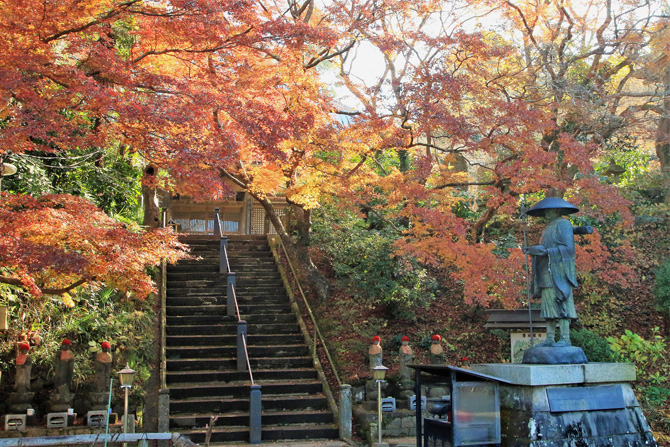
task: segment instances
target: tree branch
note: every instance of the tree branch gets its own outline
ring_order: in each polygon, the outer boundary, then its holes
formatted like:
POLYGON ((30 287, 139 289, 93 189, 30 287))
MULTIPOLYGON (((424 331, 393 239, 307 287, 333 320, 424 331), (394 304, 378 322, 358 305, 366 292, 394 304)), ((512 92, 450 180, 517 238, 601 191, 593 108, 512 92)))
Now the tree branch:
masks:
MULTIPOLYGON (((83 278, 67 286, 59 289, 38 287, 43 294, 52 295, 60 295, 67 292, 71 291, 75 288, 80 286, 89 280, 83 278)), ((24 288, 26 287, 21 280, 4 276, 0 276, 0 283, 16 286, 24 288)))

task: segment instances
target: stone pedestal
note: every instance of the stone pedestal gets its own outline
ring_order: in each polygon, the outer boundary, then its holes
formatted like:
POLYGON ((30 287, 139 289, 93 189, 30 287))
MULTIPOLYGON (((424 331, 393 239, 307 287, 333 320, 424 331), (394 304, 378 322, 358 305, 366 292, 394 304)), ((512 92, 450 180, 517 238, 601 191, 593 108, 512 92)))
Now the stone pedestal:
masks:
POLYGON ((109 396, 108 392, 94 392, 89 394, 89 398, 91 402, 91 406, 90 411, 101 411, 105 410, 106 412, 108 406, 109 396))
POLYGON ((637 445, 652 446, 657 445, 630 385, 635 379, 635 370, 633 364, 603 363, 548 365, 501 364, 472 365, 471 370, 510 382, 499 384, 502 438, 502 447, 521 447, 594 446, 605 445, 613 447, 637 445))
POLYGON ((13 392, 9 394, 9 411, 13 413, 23 413, 25 414, 27 410, 32 409, 32 400, 34 396, 34 392, 13 392))
POLYGON ((49 401, 49 405, 50 411, 54 413, 67 412, 69 408, 72 408, 73 401, 74 395, 70 393, 62 393, 56 392, 51 395, 49 401))

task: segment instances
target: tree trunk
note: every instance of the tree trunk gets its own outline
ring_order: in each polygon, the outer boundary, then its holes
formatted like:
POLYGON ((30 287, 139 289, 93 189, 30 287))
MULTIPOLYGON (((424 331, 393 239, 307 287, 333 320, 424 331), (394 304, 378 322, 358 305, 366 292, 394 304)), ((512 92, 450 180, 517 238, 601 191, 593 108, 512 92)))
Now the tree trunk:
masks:
POLYGON ((324 275, 319 271, 312 261, 309 251, 309 234, 311 227, 311 215, 310 211, 293 205, 293 212, 296 219, 294 229, 298 236, 295 242, 290 237, 283 223, 277 214, 271 202, 265 198, 260 198, 252 194, 252 195, 263 207, 269 219, 274 226, 286 250, 287 255, 290 261, 296 268, 301 281, 309 285, 316 294, 320 301, 326 300, 330 296, 331 287, 324 275))
POLYGON ((142 184, 142 193, 144 213, 143 224, 144 227, 150 229, 157 229, 160 225, 160 211, 155 183, 156 178, 156 168, 152 165, 148 165, 144 171, 144 178, 142 184))
POLYGON ((664 78, 665 97, 663 99, 661 116, 659 120, 656 132, 655 143, 656 153, 659 159, 663 176, 663 181, 665 198, 664 201, 666 204, 670 204, 670 94, 666 92, 670 91, 670 62, 666 64, 664 78))

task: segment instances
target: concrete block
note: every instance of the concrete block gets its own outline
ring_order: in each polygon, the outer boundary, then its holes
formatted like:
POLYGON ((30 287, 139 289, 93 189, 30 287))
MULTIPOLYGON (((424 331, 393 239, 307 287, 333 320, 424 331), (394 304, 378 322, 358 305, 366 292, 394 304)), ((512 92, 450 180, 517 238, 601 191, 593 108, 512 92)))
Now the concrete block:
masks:
POLYGON ((471 366, 471 370, 504 380, 517 385, 536 386, 574 384, 584 383, 584 370, 583 365, 542 365, 520 364, 477 364, 471 366))
POLYGON ((4 426, 6 431, 14 431, 25 432, 27 425, 27 414, 6 414, 5 417, 5 422, 4 426))
POLYGON ((57 429, 64 428, 68 426, 68 412, 55 412, 53 413, 47 413, 47 428, 51 429, 52 428, 57 429))
POLYGON ((636 381, 636 373, 634 364, 630 363, 590 363, 583 365, 585 383, 628 382, 636 381))
MULTIPOLYGON (((409 409, 415 411, 417 407, 416 402, 416 395, 414 395, 409 397, 409 409)), ((427 397, 425 396, 421 396, 421 411, 425 411, 426 409, 427 401, 427 397)))
POLYGON ((382 398, 381 401, 382 411, 385 412, 391 412, 396 411, 396 399, 391 397, 386 397, 388 398, 382 398))
POLYGON ((87 426, 98 426, 102 427, 106 426, 108 416, 108 412, 105 410, 96 410, 87 412, 87 426))

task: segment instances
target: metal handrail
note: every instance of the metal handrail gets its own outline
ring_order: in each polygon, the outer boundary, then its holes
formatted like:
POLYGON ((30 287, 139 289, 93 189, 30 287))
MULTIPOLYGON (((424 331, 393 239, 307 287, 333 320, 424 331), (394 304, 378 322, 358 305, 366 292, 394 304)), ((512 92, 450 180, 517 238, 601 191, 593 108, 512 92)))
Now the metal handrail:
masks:
MULTIPOLYGON (((306 308, 314 326, 315 333, 318 337, 330 364, 332 371, 337 382, 340 387, 342 386, 342 382, 336 369, 335 365, 319 328, 313 313, 301 286, 297 275, 281 239, 281 237, 277 237, 277 239, 286 259, 294 278, 296 284, 301 295, 306 308)), ((315 346, 316 344, 316 340, 314 340, 315 346)))
POLYGON ((247 353, 246 357, 246 361, 248 370, 250 377, 251 385, 254 386, 255 384, 249 358, 248 353, 248 351, 246 341, 246 337, 242 337, 242 339, 245 351, 247 353))
POLYGON ((239 309, 237 298, 236 296, 235 285, 232 285, 231 288, 233 295, 238 322, 241 321, 242 321, 239 309))
MULTIPOLYGON (((250 376, 251 385, 254 386, 255 384, 249 358, 248 348, 246 342, 246 336, 241 338, 242 339, 248 371, 250 376)), ((242 321, 239 309, 239 307, 234 284, 232 284, 231 289, 235 306, 236 313, 238 322, 242 321)), ((227 274, 232 273, 230 268, 230 264, 226 247, 224 244, 223 249, 223 254, 227 268, 227 274)), ((215 210, 215 216, 217 220, 219 231, 219 235, 222 239, 224 237, 220 219, 218 207, 215 210)))
MULTIPOLYGON (((160 307, 160 318, 161 344, 160 348, 161 354, 160 383, 161 389, 167 389, 167 380, 166 376, 167 372, 166 343, 167 336, 166 335, 166 305, 167 267, 164 257, 161 261, 161 283, 159 291, 160 307)), ((167 224, 167 213, 164 209, 162 213, 162 220, 161 224, 162 228, 166 228, 167 224)))
MULTIPOLYGON (((226 263, 227 271, 228 272, 230 272, 231 271, 229 262, 227 250, 225 246, 223 247, 224 253, 224 258, 226 263)), ((223 237, 223 235, 220 236, 223 237)))

